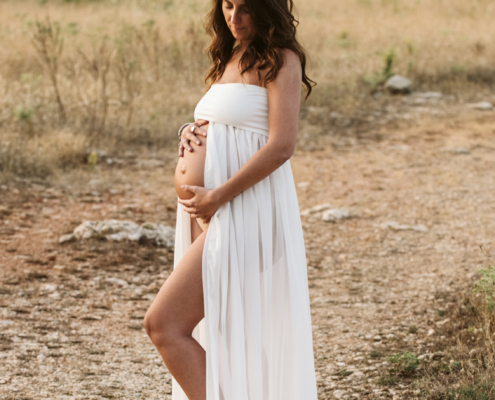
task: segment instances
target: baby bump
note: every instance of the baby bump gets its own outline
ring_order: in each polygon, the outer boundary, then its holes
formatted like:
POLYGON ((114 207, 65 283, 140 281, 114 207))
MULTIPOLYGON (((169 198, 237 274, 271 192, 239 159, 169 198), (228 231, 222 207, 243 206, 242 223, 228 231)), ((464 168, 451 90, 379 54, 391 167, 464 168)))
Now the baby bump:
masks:
MULTIPOLYGON (((194 197, 194 193, 181 189, 181 185, 204 186, 204 169, 206 157, 206 143, 207 141, 205 137, 199 137, 202 143, 200 146, 191 140, 190 145, 193 149, 193 153, 185 149, 183 157, 180 157, 176 168, 174 181, 177 194, 180 199, 189 199, 194 197)), ((208 126, 207 124, 203 129, 207 130, 208 126)))

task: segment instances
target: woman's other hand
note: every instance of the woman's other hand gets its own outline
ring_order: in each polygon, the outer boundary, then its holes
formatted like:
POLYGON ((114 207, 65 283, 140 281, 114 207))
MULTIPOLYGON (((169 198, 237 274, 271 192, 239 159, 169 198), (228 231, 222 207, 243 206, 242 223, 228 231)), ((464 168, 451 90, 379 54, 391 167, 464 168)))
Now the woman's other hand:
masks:
POLYGON ((203 120, 199 120, 190 124, 183 128, 181 135, 179 150, 179 156, 183 157, 184 153, 184 149, 186 149, 192 153, 193 149, 190 145, 189 142, 193 140, 199 145, 203 144, 196 135, 201 135, 205 137, 207 136, 206 130, 202 128, 204 125, 208 125, 210 121, 203 120), (190 130, 194 127, 194 133, 190 130))
POLYGON ((215 213, 223 204, 220 198, 215 190, 208 189, 200 186, 182 185, 181 188, 195 194, 191 199, 186 200, 178 199, 180 204, 184 205, 184 210, 190 214, 192 218, 202 218, 207 224, 215 213))

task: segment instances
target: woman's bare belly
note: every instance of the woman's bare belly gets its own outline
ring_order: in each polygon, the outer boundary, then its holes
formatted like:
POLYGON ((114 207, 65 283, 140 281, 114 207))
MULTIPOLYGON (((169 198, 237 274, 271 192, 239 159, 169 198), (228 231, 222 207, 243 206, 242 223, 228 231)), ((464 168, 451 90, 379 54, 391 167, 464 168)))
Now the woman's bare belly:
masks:
MULTIPOLYGON (((194 197, 194 193, 182 189, 181 185, 199 186, 204 187, 204 168, 206 156, 206 143, 207 141, 205 137, 200 137, 202 144, 199 145, 190 140, 190 144, 193 149, 193 153, 185 149, 183 157, 179 157, 176 169, 174 182, 176 191, 179 198, 184 200, 194 197)), ((204 231, 204 224, 200 218, 198 222, 204 231)), ((206 125, 201 128, 207 131, 208 125, 206 125)))

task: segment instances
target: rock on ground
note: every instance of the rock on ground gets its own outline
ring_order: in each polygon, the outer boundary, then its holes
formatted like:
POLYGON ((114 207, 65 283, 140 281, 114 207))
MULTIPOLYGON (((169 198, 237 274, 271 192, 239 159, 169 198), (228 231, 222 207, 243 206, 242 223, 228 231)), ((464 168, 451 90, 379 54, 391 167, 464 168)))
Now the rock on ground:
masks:
POLYGON ((412 81, 405 77, 399 75, 395 75, 389 78, 385 84, 385 88, 390 92, 394 94, 403 94, 410 93, 412 85, 412 81))
POLYGON ((73 234, 63 236, 59 239, 59 243, 63 243, 75 240, 83 240, 93 238, 99 239, 104 238, 111 241, 117 241, 119 242, 123 240, 138 241, 145 239, 149 240, 162 247, 173 247, 175 238, 175 229, 164 225, 147 222, 141 225, 141 226, 132 221, 122 221, 111 219, 100 221, 84 221, 82 224, 75 228, 73 234))

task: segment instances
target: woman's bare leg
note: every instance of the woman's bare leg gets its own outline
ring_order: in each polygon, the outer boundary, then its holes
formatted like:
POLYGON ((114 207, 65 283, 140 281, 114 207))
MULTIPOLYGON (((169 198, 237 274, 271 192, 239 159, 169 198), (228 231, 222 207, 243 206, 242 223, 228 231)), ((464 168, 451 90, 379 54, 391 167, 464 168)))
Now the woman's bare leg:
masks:
POLYGON ((206 400, 206 354, 204 349, 192 336, 192 331, 204 316, 204 308, 202 278, 202 255, 206 233, 201 230, 196 220, 191 219, 191 230, 193 242, 169 277, 163 285, 145 316, 144 325, 147 333, 161 355, 167 367, 184 391, 190 400, 206 400))

